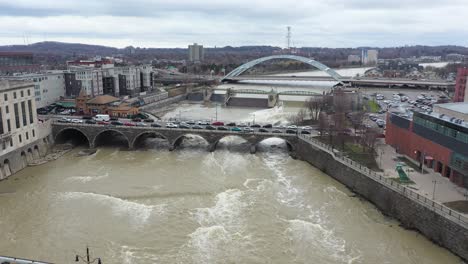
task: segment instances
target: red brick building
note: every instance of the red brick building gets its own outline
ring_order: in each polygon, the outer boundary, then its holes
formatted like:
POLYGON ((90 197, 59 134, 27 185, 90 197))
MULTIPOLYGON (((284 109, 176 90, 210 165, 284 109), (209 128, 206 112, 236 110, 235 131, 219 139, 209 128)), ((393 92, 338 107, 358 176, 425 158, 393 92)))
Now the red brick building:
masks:
MULTIPOLYGON (((412 120, 398 115, 389 113, 387 116, 386 139, 386 143, 394 147, 398 153, 403 154, 418 163, 424 162, 424 165, 445 177, 448 177, 453 182, 462 187, 468 188, 468 124, 463 121, 459 117, 447 116, 442 109, 438 114, 428 114, 415 112, 412 120)), ((468 117, 468 103, 463 104, 446 104, 448 108, 452 107, 462 109, 468 117)))
POLYGON ((466 89, 468 81, 468 68, 459 68, 457 72, 456 85, 455 87, 454 102, 468 102, 468 94, 466 91, 466 89))

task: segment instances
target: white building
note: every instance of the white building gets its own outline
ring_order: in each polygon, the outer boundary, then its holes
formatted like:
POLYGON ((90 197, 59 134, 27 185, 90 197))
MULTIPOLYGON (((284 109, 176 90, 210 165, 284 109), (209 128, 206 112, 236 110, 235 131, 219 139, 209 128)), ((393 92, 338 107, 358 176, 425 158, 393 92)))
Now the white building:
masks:
POLYGON ((69 66, 69 70, 75 73, 76 80, 81 82, 81 87, 88 95, 92 96, 103 95, 103 83, 102 79, 103 75, 102 69, 98 68, 91 67, 85 66, 69 66))
POLYGON ((192 62, 198 62, 203 61, 204 57, 204 49, 202 45, 198 45, 197 43, 192 44, 194 45, 190 45, 188 46, 189 54, 189 61, 192 62))
POLYGON ((0 156, 2 156, 33 142, 38 139, 38 127, 35 100, 34 91, 34 83, 21 81, 4 80, 0 82, 0 156))
POLYGON ((359 63, 361 61, 361 57, 358 55, 349 55, 348 58, 348 62, 351 63, 359 63))
POLYGON ((18 75, 6 78, 13 80, 34 82, 34 94, 36 103, 36 107, 39 108, 49 105, 61 99, 60 98, 65 96, 65 80, 63 71, 51 71, 49 72, 39 73, 18 75))

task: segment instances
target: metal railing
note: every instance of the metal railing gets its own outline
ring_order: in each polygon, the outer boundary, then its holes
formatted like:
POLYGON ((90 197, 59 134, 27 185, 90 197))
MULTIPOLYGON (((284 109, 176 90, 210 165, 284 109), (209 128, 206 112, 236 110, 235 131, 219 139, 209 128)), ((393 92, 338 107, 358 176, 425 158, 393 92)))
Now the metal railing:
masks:
POLYGON ((308 135, 298 135, 299 138, 312 145, 330 154, 335 160, 360 173, 365 176, 366 176, 388 188, 429 209, 449 220, 465 228, 468 228, 468 218, 464 215, 457 212, 442 204, 416 192, 401 184, 390 179, 384 177, 380 174, 370 169, 359 163, 341 155, 336 154, 341 152, 334 149, 329 145, 319 141, 308 135))

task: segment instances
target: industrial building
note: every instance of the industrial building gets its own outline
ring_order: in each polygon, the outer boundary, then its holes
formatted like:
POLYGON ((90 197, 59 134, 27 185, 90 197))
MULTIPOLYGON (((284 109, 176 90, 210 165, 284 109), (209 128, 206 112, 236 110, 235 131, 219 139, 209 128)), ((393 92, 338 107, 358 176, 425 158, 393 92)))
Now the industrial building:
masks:
POLYGON ((464 67, 465 68, 460 68, 457 70, 456 85, 455 87, 454 102, 468 102, 468 93, 466 92, 466 88, 468 85, 468 68, 464 67))

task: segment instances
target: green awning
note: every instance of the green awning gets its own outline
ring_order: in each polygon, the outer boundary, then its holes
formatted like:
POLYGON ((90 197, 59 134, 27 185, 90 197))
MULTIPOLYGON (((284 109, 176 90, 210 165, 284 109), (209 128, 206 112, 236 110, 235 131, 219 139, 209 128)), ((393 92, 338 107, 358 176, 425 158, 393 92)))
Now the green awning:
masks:
POLYGON ((75 108, 76 106, 75 102, 56 102, 55 104, 56 106, 60 106, 64 108, 75 108))

